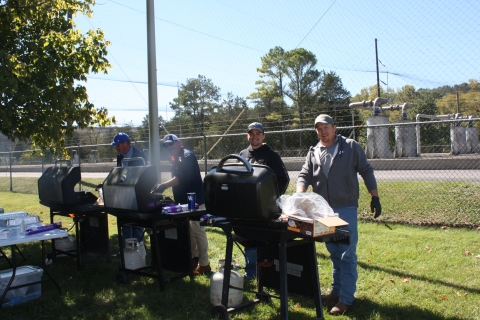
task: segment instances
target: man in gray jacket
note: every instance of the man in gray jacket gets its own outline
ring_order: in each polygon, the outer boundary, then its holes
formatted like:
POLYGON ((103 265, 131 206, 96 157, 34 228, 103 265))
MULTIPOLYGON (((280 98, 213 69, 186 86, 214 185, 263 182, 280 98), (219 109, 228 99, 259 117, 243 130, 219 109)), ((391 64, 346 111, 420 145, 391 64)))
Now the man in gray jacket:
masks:
POLYGON ((329 252, 333 267, 333 275, 332 290, 330 294, 322 297, 322 303, 337 303, 330 311, 331 314, 343 314, 351 307, 356 289, 356 282, 358 277, 356 247, 358 240, 357 217, 357 211, 359 195, 358 173, 362 177, 367 188, 372 197, 371 208, 377 218, 381 213, 381 206, 379 200, 376 181, 373 169, 367 160, 364 149, 354 140, 336 134, 336 127, 332 118, 322 113, 315 120, 315 129, 320 141, 316 146, 311 148, 306 156, 306 160, 299 174, 297 182, 297 192, 306 192, 308 187, 312 186, 313 191, 323 197, 340 217, 349 224, 345 229, 349 231, 350 239, 350 244, 335 242, 327 242, 326 247, 329 252))

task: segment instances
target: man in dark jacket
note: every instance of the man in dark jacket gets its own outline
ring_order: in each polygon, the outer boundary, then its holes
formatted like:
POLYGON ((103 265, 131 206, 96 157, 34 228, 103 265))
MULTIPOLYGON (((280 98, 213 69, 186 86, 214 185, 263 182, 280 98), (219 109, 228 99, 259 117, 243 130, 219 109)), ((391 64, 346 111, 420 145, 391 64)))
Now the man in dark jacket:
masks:
POLYGON ((264 129, 261 123, 255 122, 248 126, 247 135, 247 139, 250 143, 249 147, 241 151, 240 155, 248 160, 251 164, 260 164, 265 165, 271 168, 275 174, 277 180, 279 192, 280 195, 284 194, 287 189, 290 180, 288 173, 282 160, 278 153, 276 152, 269 146, 263 142, 266 136, 264 129))
POLYGON ((354 140, 336 134, 336 127, 332 118, 322 113, 315 120, 315 129, 320 142, 309 150, 304 164, 298 176, 296 192, 306 192, 309 186, 312 186, 313 191, 323 197, 339 217, 349 223, 345 229, 349 231, 350 240, 349 244, 338 242, 327 242, 326 247, 329 252, 333 267, 333 275, 332 290, 330 294, 322 297, 322 303, 337 303, 330 311, 331 314, 344 314, 352 304, 356 290, 356 284, 358 276, 356 247, 358 242, 357 211, 359 195, 359 189, 358 174, 362 177, 366 187, 372 197, 371 206, 371 211, 375 213, 375 219, 381 214, 381 207, 378 195, 377 185, 373 169, 367 160, 364 149, 354 140))
MULTIPOLYGON (((278 153, 276 152, 269 146, 263 142, 266 137, 262 123, 254 122, 249 125, 247 131, 247 139, 250 143, 249 147, 240 152, 240 156, 246 158, 250 163, 266 165, 272 169, 275 175, 278 185, 279 196, 280 195, 284 194, 288 187, 290 179, 288 173, 282 160, 278 153)), ((245 246, 245 258, 246 256, 245 277, 248 279, 252 279, 256 277, 257 247, 246 242, 242 242, 245 246)))
MULTIPOLYGON (((164 190, 171 187, 173 191, 173 196, 176 203, 186 204, 188 201, 187 193, 194 192, 196 197, 195 202, 199 205, 199 209, 205 209, 205 205, 203 184, 197 159, 193 152, 184 148, 181 142, 177 136, 173 134, 166 134, 163 139, 163 148, 168 151, 172 158, 172 165, 171 174, 172 178, 156 186, 156 192, 163 193, 164 190)), ((203 226, 200 226, 200 221, 191 220, 190 224, 192 260, 192 268, 195 275, 205 274, 211 271, 208 256, 208 241, 206 233, 203 226)))
MULTIPOLYGON (((131 145, 130 138, 126 133, 120 132, 115 135, 112 143, 110 144, 118 151, 117 158, 117 167, 124 166, 142 166, 147 164, 147 160, 146 156, 143 151, 139 150, 131 145), (123 161, 124 158, 138 158, 131 160, 123 161), (139 158, 143 158, 143 161, 139 158)), ((122 236, 123 240, 131 238, 136 238, 138 242, 143 241, 144 233, 144 228, 135 227, 129 226, 123 226, 122 229, 122 236)))

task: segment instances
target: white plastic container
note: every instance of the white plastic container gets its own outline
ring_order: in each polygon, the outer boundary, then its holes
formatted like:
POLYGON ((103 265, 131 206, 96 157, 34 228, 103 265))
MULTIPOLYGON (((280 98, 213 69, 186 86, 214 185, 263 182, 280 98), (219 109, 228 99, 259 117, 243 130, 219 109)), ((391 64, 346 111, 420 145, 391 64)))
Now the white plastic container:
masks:
MULTIPOLYGON (((41 282, 30 286, 14 289, 8 291, 2 304, 2 307, 13 306, 19 304, 41 297, 41 282)), ((35 266, 23 266, 18 268, 17 267, 15 277, 10 287, 17 286, 34 282, 40 281, 43 274, 43 269, 35 266)), ((3 294, 12 276, 13 269, 8 269, 0 272, 0 296, 3 294)))
POLYGON ((124 258, 125 264, 125 268, 133 270, 141 268, 146 266, 146 251, 143 242, 138 242, 137 238, 131 238, 125 239, 124 258))
MULTIPOLYGON (((74 250, 74 240, 73 236, 69 235, 68 237, 65 237, 52 240, 55 242, 55 247, 58 251, 59 250, 66 252, 74 250)), ((57 257, 63 257, 67 255, 62 254, 58 254, 57 257)))
MULTIPOLYGON (((211 275, 210 282, 210 302, 214 305, 221 305, 222 299, 222 291, 224 276, 224 268, 225 260, 219 260, 219 271, 211 275)), ((228 307, 235 307, 239 305, 243 302, 243 291, 235 289, 230 288, 228 298, 228 307)), ((239 288, 243 289, 244 285, 244 277, 239 273, 231 269, 230 278, 230 285, 239 288)))

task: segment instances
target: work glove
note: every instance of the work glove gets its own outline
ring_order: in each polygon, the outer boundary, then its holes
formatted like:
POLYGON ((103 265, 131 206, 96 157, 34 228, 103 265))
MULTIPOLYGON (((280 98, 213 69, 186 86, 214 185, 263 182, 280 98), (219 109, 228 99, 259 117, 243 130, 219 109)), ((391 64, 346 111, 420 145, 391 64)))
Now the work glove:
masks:
POLYGON ((167 188, 168 187, 164 184, 159 184, 155 186, 151 193, 158 193, 162 194, 167 188))
POLYGON ((371 208, 371 212, 374 213, 375 213, 374 216, 375 219, 379 217, 381 214, 382 209, 381 206, 379 199, 380 198, 376 196, 372 196, 371 205, 370 203, 371 208))

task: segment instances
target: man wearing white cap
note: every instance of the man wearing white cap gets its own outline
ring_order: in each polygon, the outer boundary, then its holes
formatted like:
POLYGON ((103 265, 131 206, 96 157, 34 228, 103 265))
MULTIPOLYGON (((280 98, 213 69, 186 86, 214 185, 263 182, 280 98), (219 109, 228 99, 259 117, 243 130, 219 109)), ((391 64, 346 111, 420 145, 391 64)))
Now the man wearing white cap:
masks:
MULTIPOLYGON (((184 204, 188 203, 187 193, 194 192, 196 197, 195 201, 199 206, 200 209, 205 209, 205 202, 204 197, 203 184, 197 159, 195 155, 192 151, 185 149, 177 136, 173 134, 166 134, 163 139, 163 148, 167 150, 172 158, 171 179, 160 184, 155 189, 155 191, 161 193, 166 189, 172 187, 174 200, 178 203, 184 204)), ((203 226, 200 226, 200 222, 191 220, 190 222, 192 261, 192 268, 195 275, 205 274, 211 271, 208 256, 208 240, 203 226)))
POLYGON ((343 314, 350 308, 353 302, 358 277, 356 248, 358 240, 357 219, 357 211, 359 195, 358 173, 362 177, 367 188, 372 197, 371 204, 371 210, 376 219, 381 213, 381 207, 378 195, 377 185, 373 169, 367 160, 364 149, 354 140, 336 134, 336 127, 333 120, 329 115, 321 114, 315 120, 315 129, 320 142, 315 147, 311 147, 298 177, 296 192, 306 192, 308 187, 312 186, 313 192, 317 193, 325 199, 340 218, 348 222, 348 226, 343 229, 349 230, 350 244, 338 242, 327 242, 326 247, 329 252, 333 267, 333 275, 332 290, 330 294, 322 297, 322 302, 326 304, 337 303, 330 311, 331 314, 343 314))

